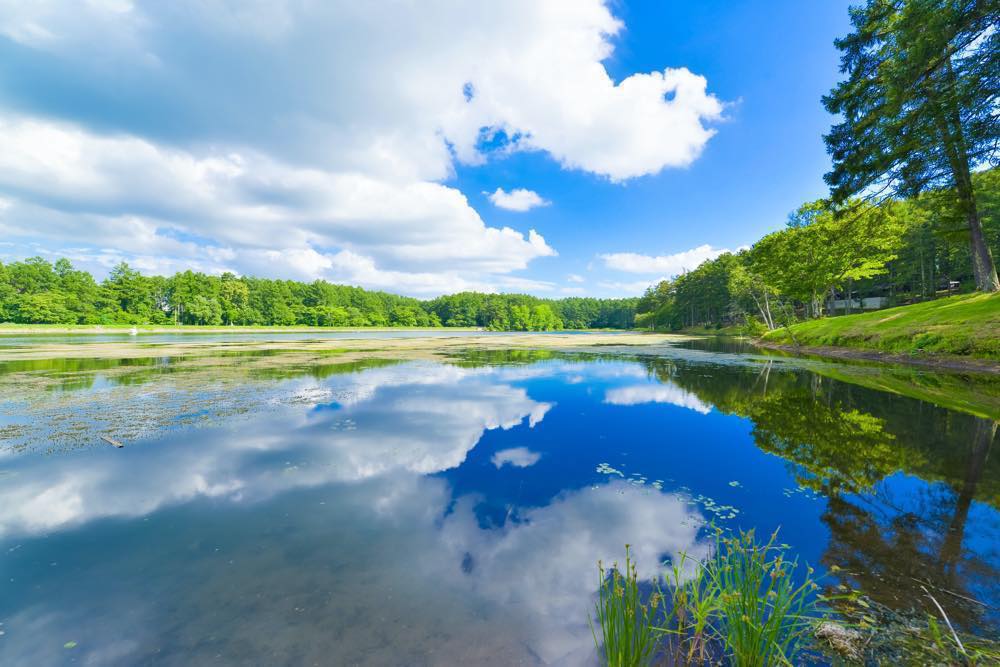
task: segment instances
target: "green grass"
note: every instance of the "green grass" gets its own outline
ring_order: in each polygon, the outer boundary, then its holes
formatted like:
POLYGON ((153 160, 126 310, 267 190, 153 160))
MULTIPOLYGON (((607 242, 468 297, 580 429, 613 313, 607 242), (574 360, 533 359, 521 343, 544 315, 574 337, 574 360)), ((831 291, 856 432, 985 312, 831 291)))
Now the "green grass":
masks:
POLYGON ((767 333, 763 339, 772 343, 855 348, 890 353, 950 355, 1000 360, 1000 294, 979 294, 952 297, 911 305, 860 314, 825 318, 799 323, 767 333))

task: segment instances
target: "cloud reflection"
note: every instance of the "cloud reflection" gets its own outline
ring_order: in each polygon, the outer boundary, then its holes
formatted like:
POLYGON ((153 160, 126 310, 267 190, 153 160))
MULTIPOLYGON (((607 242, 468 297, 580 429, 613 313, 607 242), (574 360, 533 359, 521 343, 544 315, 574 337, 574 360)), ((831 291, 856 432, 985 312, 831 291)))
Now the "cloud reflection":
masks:
POLYGON ((712 406, 704 402, 694 394, 672 384, 648 384, 609 389, 605 396, 605 402, 613 405, 629 406, 648 403, 662 403, 693 410, 702 414, 710 414, 712 406))
POLYGON ((276 413, 237 427, 188 431, 164 441, 56 457, 19 457, 0 490, 0 537, 48 531, 102 517, 146 515, 160 507, 202 497, 228 497, 236 501, 259 500, 291 488, 362 479, 401 470, 425 475, 459 466, 487 429, 511 429, 525 423, 531 428, 540 422, 552 405, 532 400, 524 389, 494 382, 489 374, 434 364, 412 364, 372 370, 322 381, 309 380, 294 389, 295 404, 274 406, 276 413), (327 400, 337 396, 337 403, 313 405, 313 401, 327 400))

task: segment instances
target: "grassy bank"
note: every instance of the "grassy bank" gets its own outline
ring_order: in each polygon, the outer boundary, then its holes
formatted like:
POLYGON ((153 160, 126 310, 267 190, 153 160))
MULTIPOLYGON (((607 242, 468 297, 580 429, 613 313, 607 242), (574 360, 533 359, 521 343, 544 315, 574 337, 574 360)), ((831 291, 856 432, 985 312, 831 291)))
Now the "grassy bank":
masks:
POLYGON ((961 356, 1000 360, 1000 295, 973 294, 956 296, 933 301, 854 315, 824 318, 800 323, 768 333, 762 339, 767 343, 820 347, 826 346, 870 350, 887 353, 917 355, 928 354, 961 356))

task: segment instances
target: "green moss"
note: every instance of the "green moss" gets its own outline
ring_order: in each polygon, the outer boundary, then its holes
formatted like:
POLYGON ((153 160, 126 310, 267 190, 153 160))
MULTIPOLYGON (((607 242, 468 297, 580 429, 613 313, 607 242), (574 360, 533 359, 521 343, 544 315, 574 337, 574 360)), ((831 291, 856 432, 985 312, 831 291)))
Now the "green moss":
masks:
POLYGON ((956 296, 923 303, 855 315, 824 318, 800 323, 768 333, 763 337, 769 342, 810 346, 832 346, 868 349, 891 353, 926 354, 941 354, 992 359, 1000 359, 1000 294, 973 294, 956 296))

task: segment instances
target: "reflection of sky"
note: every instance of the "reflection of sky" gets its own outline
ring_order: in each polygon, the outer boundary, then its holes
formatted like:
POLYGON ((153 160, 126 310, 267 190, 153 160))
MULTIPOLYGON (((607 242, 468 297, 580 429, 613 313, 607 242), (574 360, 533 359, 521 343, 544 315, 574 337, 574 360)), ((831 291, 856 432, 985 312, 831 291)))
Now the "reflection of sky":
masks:
POLYGON ((707 549, 697 527, 714 516, 699 496, 741 508, 740 517, 723 525, 757 526, 762 533, 782 525, 781 535, 810 563, 819 563, 829 536, 821 520, 824 499, 789 490, 795 479, 786 462, 752 447, 751 423, 721 414, 678 386, 653 380, 640 363, 552 361, 528 365, 470 368, 423 362, 381 367, 322 379, 302 378, 279 385, 286 395, 255 417, 231 420, 224 428, 173 431, 161 439, 50 456, 13 454, 4 460, 0 486, 0 566, 11 587, 0 603, 0 664, 58 664, 68 658, 63 642, 80 642, 72 655, 80 664, 205 663, 221 653, 231 665, 261 660, 358 664, 582 664, 593 652, 587 616, 597 583, 596 562, 622 559, 625 543, 631 543, 643 576, 652 576, 661 559, 685 551, 699 557, 707 549), (623 475, 597 473, 599 463, 607 463, 623 475))
POLYGON ((662 403, 690 409, 703 414, 711 412, 712 406, 702 401, 694 394, 672 384, 666 384, 659 385, 648 384, 613 388, 607 391, 605 401, 610 404, 627 406, 648 403, 662 403))
MULTIPOLYGON (((464 368, 423 363, 372 369, 353 375, 291 384, 293 401, 256 420, 237 422, 227 428, 194 430, 164 441, 73 453, 58 457, 17 457, 15 471, 0 488, 0 527, 8 545, 60 530, 71 543, 78 527, 99 533, 107 529, 99 519, 159 517, 165 512, 186 512, 186 507, 247 508, 233 520, 268 523, 280 498, 298 493, 323 493, 338 515, 335 544, 327 535, 302 538, 313 518, 294 521, 287 539, 319 539, 334 559, 350 570, 370 571, 374 583, 354 596, 353 615, 374 620, 390 587, 409 575, 414 596, 445 596, 439 604, 472 604, 495 625, 491 642, 499 646, 516 636, 528 654, 545 662, 575 664, 591 655, 592 640, 587 622, 598 561, 621 558, 624 543, 632 543, 646 576, 652 576, 662 557, 685 551, 703 553, 696 538, 701 514, 675 493, 638 493, 621 479, 560 492, 541 507, 526 508, 503 527, 484 526, 477 517, 478 493, 453 498, 445 478, 421 476, 459 468, 485 432, 496 431, 524 437, 545 421, 555 403, 532 399, 514 380, 580 373, 579 365, 547 364, 525 374, 525 368, 464 368), (386 535, 375 555, 360 536, 373 531, 386 535), (381 548, 400 555, 386 564, 381 548)), ((44 661, 61 654, 52 647, 26 641, 26 630, 55 637, 92 633, 83 653, 93 663, 141 660, 146 643, 155 642, 160 610, 113 583, 105 594, 111 605, 81 618, 60 596, 21 607, 8 622, 7 655, 44 661), (104 614, 128 613, 129 638, 119 636, 104 614)), ((187 566, 199 576, 241 580, 222 592, 216 582, 217 605, 234 604, 247 572, 214 572, 214 564, 194 558, 187 566)), ((126 561, 119 573, 94 574, 128 582, 133 559, 162 574, 164 567, 153 554, 135 555, 137 537, 124 536, 130 547, 115 558, 126 561)), ((494 466, 523 469, 538 462, 542 455, 524 446, 493 451, 494 466)), ((293 586, 304 576, 301 567, 279 557, 267 587, 293 586)), ((173 623, 194 627, 219 621, 200 617, 197 603, 173 623)), ((155 537, 166 552, 182 548, 176 527, 155 537)), ((220 537, 221 548, 246 560, 247 543, 220 537)), ((380 638, 401 655, 408 651, 402 636, 380 638)), ((179 581, 174 591, 159 594, 187 598, 198 594, 179 581)), ((316 575, 315 585, 339 586, 335 572, 316 575)), ((605 366, 596 375, 634 377, 634 372, 605 366)), ((475 632, 473 621, 456 621, 458 632, 475 632)), ((429 633, 437 621, 409 619, 429 633)), ((346 656, 350 647, 327 647, 346 656)), ((191 642, 187 629, 175 641, 191 642)), ((263 551, 280 550, 280 544, 268 544, 263 551)))
POLYGON ((201 496, 230 498, 235 501, 262 499, 289 488, 355 480, 400 469, 424 475, 459 466, 487 429, 511 429, 523 422, 532 427, 543 419, 551 405, 531 400, 524 389, 493 382, 487 373, 434 364, 418 364, 375 369, 294 388, 295 405, 251 424, 222 430, 196 430, 162 444, 130 446, 120 451, 108 449, 55 458, 26 456, 15 468, 17 474, 0 486, 0 536, 45 531, 108 516, 142 516, 160 507, 201 496), (337 397, 336 410, 325 410, 321 402, 337 397))

